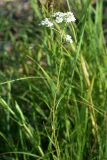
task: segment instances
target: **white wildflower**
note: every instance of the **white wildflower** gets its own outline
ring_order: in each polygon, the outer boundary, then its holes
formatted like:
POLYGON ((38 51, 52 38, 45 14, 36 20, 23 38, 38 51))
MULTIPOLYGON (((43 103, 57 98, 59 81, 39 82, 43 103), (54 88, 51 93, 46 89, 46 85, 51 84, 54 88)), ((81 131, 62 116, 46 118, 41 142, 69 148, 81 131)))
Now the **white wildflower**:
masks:
POLYGON ((74 14, 71 12, 67 12, 65 13, 61 12, 57 12, 53 14, 52 17, 57 18, 54 20, 58 23, 62 23, 63 21, 67 23, 74 22, 76 21, 74 14))
POLYGON ((53 14, 52 17, 54 17, 56 22, 57 23, 61 23, 65 20, 64 19, 65 14, 62 12, 57 12, 53 14))
POLYGON ((56 17, 55 21, 57 22, 55 23, 62 23, 63 22, 63 18, 61 17, 56 17))
POLYGON ((47 18, 45 18, 45 19, 41 21, 41 24, 42 26, 51 27, 53 26, 53 23, 47 18))
POLYGON ((53 14, 52 17, 58 17, 63 18, 65 14, 62 12, 57 12, 53 14))
POLYGON ((71 22, 75 22, 76 20, 74 14, 71 12, 67 12, 64 18, 65 20, 65 22, 70 23, 71 22))
POLYGON ((71 43, 73 43, 72 37, 70 35, 66 35, 66 42, 71 43))

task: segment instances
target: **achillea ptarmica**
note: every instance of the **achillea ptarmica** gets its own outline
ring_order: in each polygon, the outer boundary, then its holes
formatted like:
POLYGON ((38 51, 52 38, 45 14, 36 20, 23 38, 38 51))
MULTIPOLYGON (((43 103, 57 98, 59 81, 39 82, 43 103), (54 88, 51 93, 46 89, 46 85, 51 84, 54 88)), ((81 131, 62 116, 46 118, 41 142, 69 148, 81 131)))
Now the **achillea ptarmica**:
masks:
POLYGON ((50 20, 49 18, 45 18, 45 19, 41 21, 40 25, 48 27, 52 27, 53 25, 53 24, 50 20))
POLYGON ((72 37, 70 35, 66 35, 66 42, 73 43, 72 37))
POLYGON ((54 17, 56 22, 59 23, 65 22, 66 23, 75 22, 76 20, 76 19, 73 13, 71 12, 67 12, 65 13, 61 12, 57 12, 53 14, 52 17, 54 17))
MULTIPOLYGON (((53 24, 58 23, 56 24, 64 23, 69 24, 67 23, 72 23, 73 21, 73 24, 76 20, 76 19, 73 13, 71 12, 65 12, 67 13, 61 12, 54 12, 56 13, 52 14, 50 18, 45 18, 45 19, 41 21, 40 25, 51 28, 53 29, 55 25, 53 24)), ((71 43, 69 44, 73 43, 72 37, 71 36, 67 34, 67 36, 65 33, 65 38, 66 42, 71 43)))

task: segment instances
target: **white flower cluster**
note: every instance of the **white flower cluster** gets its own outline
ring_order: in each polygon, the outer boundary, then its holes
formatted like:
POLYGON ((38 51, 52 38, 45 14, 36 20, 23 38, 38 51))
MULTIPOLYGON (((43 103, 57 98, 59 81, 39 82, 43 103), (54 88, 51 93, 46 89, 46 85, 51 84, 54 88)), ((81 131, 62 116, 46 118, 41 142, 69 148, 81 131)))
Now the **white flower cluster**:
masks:
POLYGON ((72 37, 70 35, 66 35, 66 42, 73 43, 72 37))
MULTIPOLYGON (((52 21, 51 22, 50 18, 45 18, 45 19, 41 21, 40 25, 47 27, 53 28, 52 27, 54 26, 53 19, 57 24, 58 22, 58 24, 63 22, 68 23, 77 21, 76 20, 76 19, 73 13, 71 12, 67 12, 65 13, 61 12, 58 12, 54 13, 51 17, 52 21)), ((70 35, 66 35, 65 38, 66 42, 71 43, 73 42, 72 37, 70 35)))
POLYGON ((57 12, 53 14, 52 17, 55 17, 55 21, 58 23, 67 22, 65 23, 75 22, 76 20, 74 14, 71 12, 67 12, 65 13, 61 12, 57 12))
POLYGON ((41 21, 40 25, 48 27, 52 27, 54 25, 50 20, 49 18, 45 18, 45 19, 41 21))
MULTIPOLYGON (((61 12, 57 12, 55 13, 50 17, 56 18, 55 19, 56 23, 60 23, 65 22, 66 23, 75 22, 76 20, 74 14, 71 12, 67 12, 65 13, 61 12)), ((44 18, 46 19, 42 20, 40 25, 48 27, 52 27, 54 25, 52 21, 48 18, 44 18)))

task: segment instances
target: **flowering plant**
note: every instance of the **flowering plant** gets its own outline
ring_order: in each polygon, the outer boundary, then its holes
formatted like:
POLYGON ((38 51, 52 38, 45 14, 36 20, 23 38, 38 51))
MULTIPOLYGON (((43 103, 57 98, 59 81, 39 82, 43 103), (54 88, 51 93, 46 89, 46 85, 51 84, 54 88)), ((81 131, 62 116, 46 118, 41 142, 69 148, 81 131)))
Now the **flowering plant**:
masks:
MULTIPOLYGON (((53 14, 52 13, 51 18, 45 18, 45 19, 41 21, 40 25, 51 28, 52 29, 54 29, 55 25, 55 23, 60 24, 61 23, 65 23, 67 25, 69 23, 75 22, 76 20, 76 19, 73 13, 71 12, 67 12, 65 13, 61 12, 57 12, 53 14)), ((69 35, 65 33, 64 37, 65 37, 66 42, 69 42, 70 44, 74 42, 73 41, 71 35, 69 35)))

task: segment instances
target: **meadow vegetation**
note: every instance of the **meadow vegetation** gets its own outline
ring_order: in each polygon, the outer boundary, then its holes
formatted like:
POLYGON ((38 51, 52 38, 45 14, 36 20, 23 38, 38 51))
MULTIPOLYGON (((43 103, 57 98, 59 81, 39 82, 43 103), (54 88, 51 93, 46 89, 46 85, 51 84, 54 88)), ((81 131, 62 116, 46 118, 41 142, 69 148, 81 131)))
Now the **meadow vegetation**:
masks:
POLYGON ((35 0, 30 0, 32 18, 27 19, 15 17, 11 14, 4 13, 0 15, 0 159, 3 160, 107 160, 107 48, 104 34, 107 33, 107 29, 104 29, 102 24, 107 20, 107 16, 103 12, 106 1, 100 0, 93 1, 89 0, 67 0, 63 7, 56 3, 56 7, 51 5, 40 4, 35 0), (52 14, 59 11, 66 12, 70 11, 74 13, 76 21, 68 24, 67 25, 54 23, 55 29, 39 25, 43 19, 47 17, 51 17, 52 14), (65 33, 72 36, 73 43, 67 43, 63 38, 65 33))

